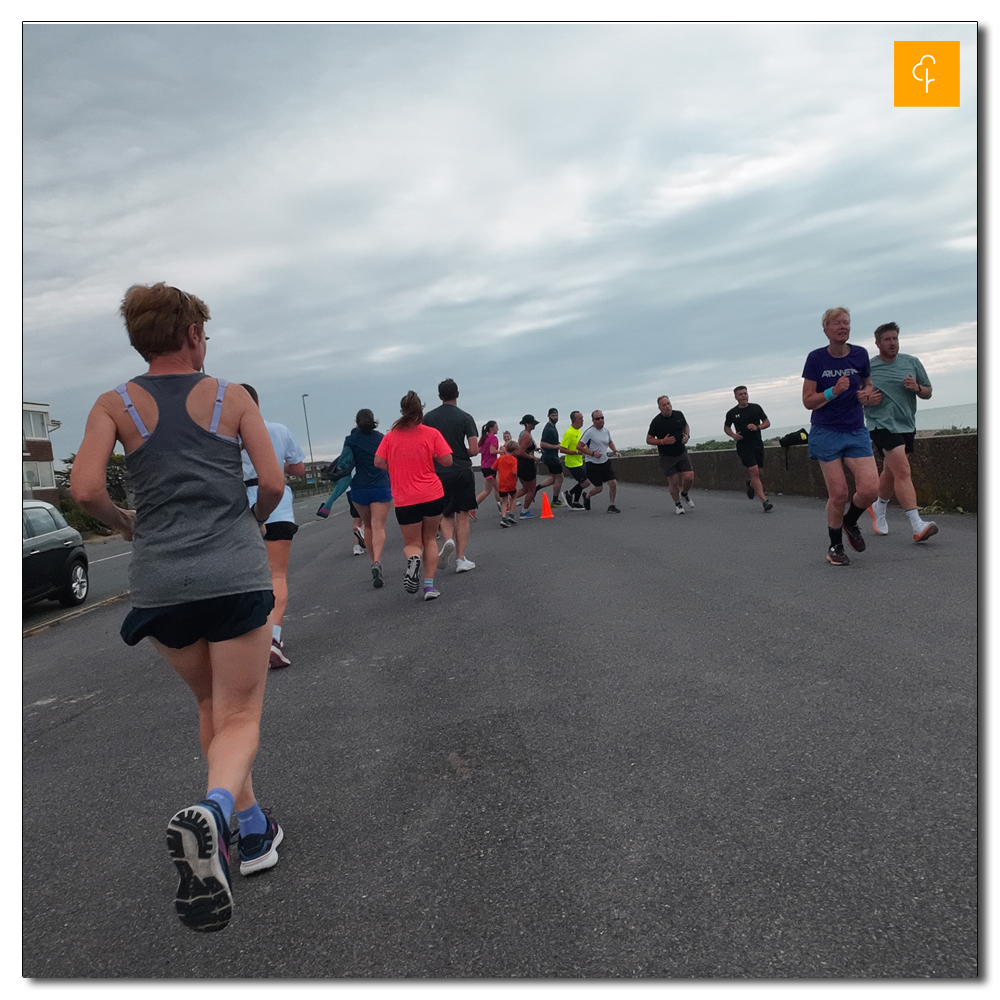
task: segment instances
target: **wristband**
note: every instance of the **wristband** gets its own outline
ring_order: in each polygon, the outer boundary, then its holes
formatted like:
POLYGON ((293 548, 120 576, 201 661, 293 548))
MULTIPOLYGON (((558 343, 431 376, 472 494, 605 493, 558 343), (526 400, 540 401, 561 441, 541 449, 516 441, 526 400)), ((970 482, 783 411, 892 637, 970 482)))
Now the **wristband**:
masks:
POLYGON ((834 391, 832 386, 824 391, 824 395, 827 401, 834 399, 835 396, 834 391))

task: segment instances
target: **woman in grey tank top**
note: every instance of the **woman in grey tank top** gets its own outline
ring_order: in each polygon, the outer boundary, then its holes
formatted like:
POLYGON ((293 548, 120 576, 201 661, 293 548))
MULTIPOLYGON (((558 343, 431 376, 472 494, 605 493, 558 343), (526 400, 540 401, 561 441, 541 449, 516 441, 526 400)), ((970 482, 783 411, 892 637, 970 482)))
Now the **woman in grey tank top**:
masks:
POLYGON ((209 308, 197 297, 160 283, 129 288, 121 307, 130 341, 149 364, 148 372, 99 397, 88 418, 85 436, 73 465, 70 491, 82 508, 133 542, 130 578, 132 608, 122 627, 122 636, 130 646, 147 637, 193 692, 198 704, 201 748, 208 762, 207 796, 175 814, 167 828, 168 853, 180 877, 174 906, 182 922, 198 931, 222 930, 231 918, 232 896, 229 866, 229 823, 234 810, 240 820, 240 872, 245 875, 274 866, 284 831, 259 807, 251 783, 251 768, 256 752, 272 634, 266 620, 274 602, 261 526, 283 495, 284 478, 259 411, 244 388, 203 374, 209 308), (121 510, 111 501, 106 488, 106 465, 117 443, 122 443, 137 510, 121 510), (259 476, 257 502, 249 508, 242 478, 240 443, 250 455, 259 476))

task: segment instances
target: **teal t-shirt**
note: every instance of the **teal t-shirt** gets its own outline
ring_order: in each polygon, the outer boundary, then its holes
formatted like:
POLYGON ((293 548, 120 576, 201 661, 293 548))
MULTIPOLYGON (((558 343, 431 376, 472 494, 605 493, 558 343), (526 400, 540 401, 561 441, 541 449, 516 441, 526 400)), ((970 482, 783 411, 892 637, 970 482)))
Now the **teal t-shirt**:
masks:
POLYGON ((915 357, 900 352, 892 363, 886 363, 876 355, 870 360, 872 385, 883 394, 879 406, 865 407, 865 420, 868 430, 881 429, 896 433, 909 433, 915 431, 915 417, 917 405, 917 394, 903 387, 903 380, 911 374, 921 386, 929 386, 930 382, 921 362, 915 357))

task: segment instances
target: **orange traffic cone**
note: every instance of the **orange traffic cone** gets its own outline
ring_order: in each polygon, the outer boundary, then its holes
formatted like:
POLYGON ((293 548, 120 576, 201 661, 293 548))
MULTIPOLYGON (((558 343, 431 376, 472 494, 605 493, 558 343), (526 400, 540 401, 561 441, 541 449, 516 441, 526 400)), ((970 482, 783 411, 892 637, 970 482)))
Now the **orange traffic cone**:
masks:
POLYGON ((542 497, 542 511, 540 516, 542 519, 554 517, 551 507, 549 499, 547 494, 543 492, 542 497))

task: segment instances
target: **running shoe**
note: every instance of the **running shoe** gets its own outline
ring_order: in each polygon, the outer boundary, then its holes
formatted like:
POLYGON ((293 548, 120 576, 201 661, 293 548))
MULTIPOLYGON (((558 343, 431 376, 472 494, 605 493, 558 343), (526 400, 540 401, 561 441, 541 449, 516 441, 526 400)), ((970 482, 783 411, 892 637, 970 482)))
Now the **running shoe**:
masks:
POLYGON ((681 496, 684 502, 689 509, 694 509, 695 505, 692 499, 686 494, 682 493, 681 496))
POLYGON ((413 555, 408 560, 403 582, 404 588, 408 593, 413 594, 417 593, 419 586, 421 563, 421 556, 413 555))
POLYGON ((455 542, 453 538, 448 538, 443 544, 438 556, 440 562, 445 562, 455 551, 455 542))
POLYGON ((517 524, 517 520, 511 515, 507 515, 506 519, 508 526, 514 526, 517 524))
POLYGON ((455 572, 460 573, 467 572, 475 568, 475 563, 468 559, 457 559, 456 562, 455 572))
POLYGON ((291 665, 291 661, 284 652, 282 644, 279 640, 272 638, 271 648, 269 658, 269 669, 278 669, 287 667, 291 665))
POLYGON ((874 532, 878 535, 887 535, 889 531, 886 514, 886 508, 882 508, 881 514, 878 513, 875 503, 868 508, 868 512, 871 518, 874 532))
POLYGON ((746 494, 749 499, 753 499, 755 495, 751 480, 747 480, 746 487, 746 494))
POLYGON ((828 549, 827 558, 832 565, 839 566, 845 566, 850 564, 850 559, 845 553, 842 545, 832 546, 828 549))
POLYGON ((608 506, 608 513, 621 513, 620 509, 613 504, 608 506))
POLYGON ((763 510, 765 513, 770 512, 773 508, 773 504, 766 500, 763 503, 763 510))
POLYGON ((365 543, 365 538, 364 531, 363 527, 358 527, 353 529, 353 532, 358 541, 359 545, 364 549, 365 543))
POLYGON ((584 509, 588 511, 591 510, 591 502, 588 496, 585 495, 582 497, 584 509))
POLYGON ((683 515, 685 512, 682 505, 678 501, 675 505, 674 513, 678 515, 683 515))
POLYGON ((843 530, 851 547, 857 552, 861 552, 865 551, 866 545, 857 524, 849 525, 845 522, 843 525, 843 530))
POLYGON ((525 510, 520 513, 519 518, 522 519, 534 518, 536 516, 533 511, 529 510, 525 510))
POLYGON ((240 874, 246 876, 274 867, 278 861, 277 848, 283 840, 283 830, 266 812, 267 828, 265 833, 238 837, 238 848, 240 860, 240 874))
POLYGON ((168 854, 175 865, 180 879, 175 898, 175 909, 182 923, 193 930, 206 932, 223 930, 231 920, 233 903, 229 867, 229 829, 220 808, 213 801, 204 800, 180 811, 169 821, 167 832, 168 854))
POLYGON ((356 556, 365 554, 366 550, 364 546, 359 544, 355 543, 353 547, 353 554, 356 556))
POLYGON ((576 506, 572 498, 571 492, 567 490, 561 494, 566 506, 572 508, 576 506))
POLYGON ((560 499, 558 499, 558 495, 551 503, 552 508, 562 508, 568 506, 560 499))
POLYGON ((506 518, 502 517, 500 519, 500 524, 501 528, 506 528, 510 526, 508 523, 506 518))
POLYGON ((921 530, 913 535, 914 541, 919 542, 924 541, 938 533, 938 527, 935 522, 924 522, 921 530))
POLYGON ((430 601, 436 599, 441 596, 439 591, 435 587, 431 586, 429 587, 425 586, 423 593, 423 601, 430 601))
POLYGON ((377 589, 381 588, 384 584, 382 573, 382 567, 380 562, 374 562, 371 569, 373 581, 373 587, 377 589))

